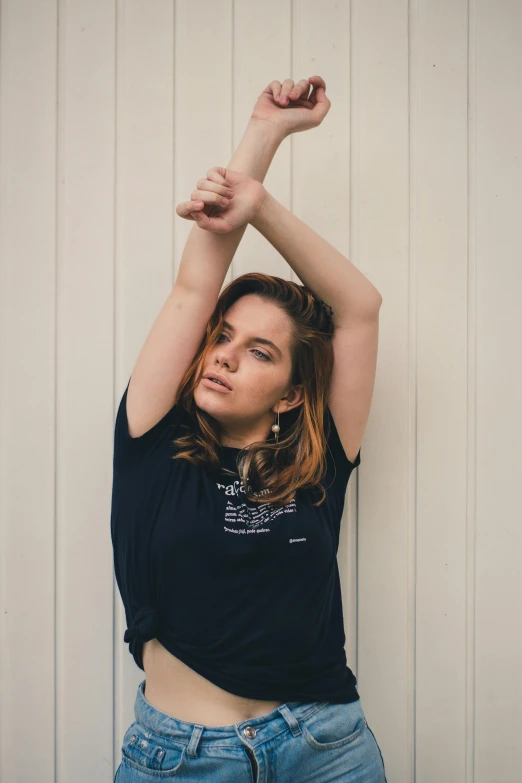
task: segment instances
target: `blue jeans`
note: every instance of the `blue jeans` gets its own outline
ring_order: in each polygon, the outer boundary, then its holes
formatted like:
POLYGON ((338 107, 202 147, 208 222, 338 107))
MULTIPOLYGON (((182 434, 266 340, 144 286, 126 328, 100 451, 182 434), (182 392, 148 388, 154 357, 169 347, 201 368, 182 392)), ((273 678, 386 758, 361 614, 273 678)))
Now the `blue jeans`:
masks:
POLYGON ((386 783, 384 764, 380 748, 366 720, 360 700, 345 704, 333 704, 329 702, 288 702, 261 716, 227 726, 212 727, 183 721, 162 712, 149 703, 144 694, 145 679, 138 687, 134 708, 136 721, 131 724, 124 736, 121 762, 116 772, 114 783, 150 783, 160 778, 174 778, 183 783, 313 783, 386 783))

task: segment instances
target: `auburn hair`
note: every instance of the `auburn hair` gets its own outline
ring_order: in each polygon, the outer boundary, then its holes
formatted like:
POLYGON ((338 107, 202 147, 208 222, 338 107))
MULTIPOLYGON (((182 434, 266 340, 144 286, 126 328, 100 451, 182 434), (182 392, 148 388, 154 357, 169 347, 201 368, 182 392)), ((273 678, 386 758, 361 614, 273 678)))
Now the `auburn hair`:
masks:
POLYGON ((303 402, 291 410, 280 414, 280 430, 277 444, 273 435, 267 440, 253 443, 238 452, 236 464, 248 501, 263 503, 269 502, 278 508, 290 502, 299 488, 318 487, 322 497, 316 505, 324 501, 326 494, 320 482, 326 473, 326 408, 334 361, 332 341, 334 330, 330 308, 317 298, 309 288, 279 277, 254 272, 239 276, 222 290, 199 347, 179 386, 176 402, 182 406, 196 426, 172 442, 178 447, 173 459, 181 459, 230 474, 229 470, 220 466, 220 423, 195 404, 194 391, 201 379, 208 354, 217 342, 223 330, 224 314, 235 301, 248 294, 253 294, 280 307, 289 316, 291 324, 291 372, 290 385, 303 385, 303 402))

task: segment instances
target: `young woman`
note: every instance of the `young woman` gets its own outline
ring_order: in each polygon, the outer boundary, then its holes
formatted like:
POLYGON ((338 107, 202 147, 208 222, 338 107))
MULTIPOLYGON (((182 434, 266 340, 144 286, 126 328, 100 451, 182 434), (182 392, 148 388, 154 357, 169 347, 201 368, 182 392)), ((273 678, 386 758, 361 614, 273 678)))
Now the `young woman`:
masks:
POLYGON ((116 783, 146 782, 162 776, 201 783, 256 781, 286 783, 383 783, 386 779, 381 752, 364 714, 354 675, 347 665, 337 555, 341 519, 349 476, 360 463, 360 447, 370 409, 376 369, 380 294, 362 273, 320 236, 276 201, 262 184, 275 150, 287 135, 318 126, 330 108, 323 80, 317 76, 299 81, 272 82, 258 98, 246 132, 228 168, 211 168, 187 202, 177 205, 177 215, 196 222, 187 242, 173 289, 147 337, 119 405, 115 427, 111 530, 116 578, 125 609, 127 628, 124 637, 137 664, 147 675, 137 690, 134 721, 125 733, 116 783), (260 273, 242 274, 220 292, 230 263, 249 222, 275 246, 305 285, 260 273))

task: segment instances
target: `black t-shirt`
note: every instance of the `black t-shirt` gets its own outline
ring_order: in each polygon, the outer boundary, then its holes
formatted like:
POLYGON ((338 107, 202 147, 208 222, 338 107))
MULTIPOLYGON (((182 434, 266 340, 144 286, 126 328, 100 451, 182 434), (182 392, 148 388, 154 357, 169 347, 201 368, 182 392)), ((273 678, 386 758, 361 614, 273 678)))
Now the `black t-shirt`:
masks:
POLYGON ((221 446, 221 465, 235 471, 236 477, 170 457, 176 452, 172 441, 196 425, 179 403, 142 437, 130 438, 126 410, 127 385, 119 406, 115 422, 111 524, 115 574, 126 614, 127 628, 124 637, 137 665, 143 670, 142 654, 143 642, 154 638, 189 667, 223 689, 243 697, 262 700, 351 702, 358 699, 355 676, 346 664, 344 626, 337 556, 341 520, 348 481, 352 470, 360 464, 360 450, 353 464, 347 459, 329 409, 325 415, 330 424, 327 453, 327 472, 322 481, 327 497, 318 508, 311 504, 319 499, 318 490, 297 490, 295 498, 282 508, 247 501, 235 462, 240 449, 221 446))

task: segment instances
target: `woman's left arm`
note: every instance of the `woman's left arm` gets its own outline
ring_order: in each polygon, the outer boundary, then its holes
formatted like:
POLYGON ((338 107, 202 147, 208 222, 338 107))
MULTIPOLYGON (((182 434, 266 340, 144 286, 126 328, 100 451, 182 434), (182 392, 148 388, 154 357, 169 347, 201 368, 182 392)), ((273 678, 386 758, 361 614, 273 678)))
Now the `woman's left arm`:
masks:
POLYGON ((353 468, 360 449, 370 410, 375 380, 378 342, 379 318, 382 296, 369 280, 345 257, 306 224, 295 216, 267 192, 250 221, 280 253, 290 265, 300 280, 318 296, 333 308, 334 335, 332 339, 334 356, 334 367, 328 399, 328 403, 346 456, 353 468))
POLYGON ((282 205, 267 191, 262 204, 250 222, 275 248, 285 259, 302 282, 333 309, 333 322, 335 327, 346 327, 376 315, 381 307, 382 296, 372 283, 351 262, 311 228, 282 205))

